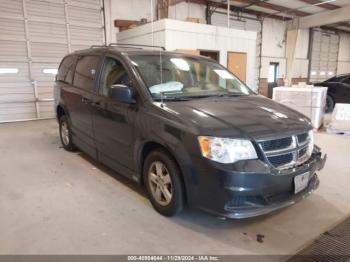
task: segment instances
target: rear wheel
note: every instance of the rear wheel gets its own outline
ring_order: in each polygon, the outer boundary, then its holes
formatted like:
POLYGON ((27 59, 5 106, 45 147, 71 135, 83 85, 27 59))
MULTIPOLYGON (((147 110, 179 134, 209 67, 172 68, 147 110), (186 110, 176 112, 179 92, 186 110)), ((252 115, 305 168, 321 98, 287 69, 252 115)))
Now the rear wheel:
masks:
POLYGON ((184 194, 180 171, 174 159, 164 150, 159 149, 152 152, 146 157, 143 170, 145 184, 149 198, 154 208, 161 214, 165 216, 173 216, 180 212, 183 208, 183 204, 184 194))
POLYGON ((75 149, 75 147, 72 141, 72 136, 68 121, 67 122, 67 117, 64 115, 62 115, 59 120, 59 128, 60 138, 63 148, 69 151, 74 151, 75 149))
POLYGON ((335 103, 334 102, 333 98, 331 96, 327 95, 326 100, 326 107, 325 112, 328 113, 332 112, 334 108, 335 103))

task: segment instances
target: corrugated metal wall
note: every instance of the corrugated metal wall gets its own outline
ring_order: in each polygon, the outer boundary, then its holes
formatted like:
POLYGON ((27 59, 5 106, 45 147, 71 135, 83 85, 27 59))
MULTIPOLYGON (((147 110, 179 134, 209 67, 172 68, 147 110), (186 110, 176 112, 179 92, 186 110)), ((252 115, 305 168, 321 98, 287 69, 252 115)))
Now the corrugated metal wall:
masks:
POLYGON ((339 46, 339 35, 335 32, 318 29, 312 29, 311 34, 311 41, 310 64, 309 77, 311 82, 321 82, 333 76, 337 73, 337 69, 339 46))
MULTIPOLYGON (((234 20, 235 16, 231 16, 230 24, 230 28, 239 29, 241 30, 254 31, 258 32, 261 31, 261 25, 259 21, 255 20, 252 20, 256 17, 252 16, 252 19, 245 18, 235 19, 234 20)), ((227 15, 225 14, 214 12, 211 18, 211 22, 213 25, 225 27, 227 26, 227 15)))
POLYGON ((49 118, 54 116, 53 101, 53 81, 55 77, 55 71, 58 67, 60 61, 64 55, 75 50, 86 48, 93 44, 102 44, 104 40, 103 20, 101 4, 101 0, 1 0, 0 6, 0 122, 15 121, 33 119, 49 118))

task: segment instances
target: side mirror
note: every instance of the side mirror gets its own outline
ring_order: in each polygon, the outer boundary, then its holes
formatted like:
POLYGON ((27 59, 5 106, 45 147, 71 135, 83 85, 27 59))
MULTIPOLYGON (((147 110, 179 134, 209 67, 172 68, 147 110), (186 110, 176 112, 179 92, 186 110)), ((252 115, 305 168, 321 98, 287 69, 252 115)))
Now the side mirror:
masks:
POLYGON ((130 87, 126 85, 122 84, 115 84, 117 85, 113 85, 110 87, 108 95, 112 100, 124 103, 132 104, 136 103, 135 99, 133 97, 133 93, 130 87))

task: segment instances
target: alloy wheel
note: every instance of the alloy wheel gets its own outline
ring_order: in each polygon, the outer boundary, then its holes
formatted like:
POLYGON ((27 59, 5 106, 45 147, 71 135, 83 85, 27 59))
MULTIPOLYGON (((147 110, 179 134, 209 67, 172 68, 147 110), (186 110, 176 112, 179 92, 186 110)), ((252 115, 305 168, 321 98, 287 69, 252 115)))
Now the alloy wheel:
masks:
POLYGON ((153 197, 159 205, 166 206, 171 202, 173 195, 173 186, 170 174, 168 170, 164 164, 162 162, 158 161, 154 161, 150 166, 148 173, 148 181, 150 189, 151 192, 153 197))
POLYGON ((69 135, 69 131, 67 123, 64 120, 61 124, 61 137, 63 142, 65 146, 69 145, 70 140, 69 135))

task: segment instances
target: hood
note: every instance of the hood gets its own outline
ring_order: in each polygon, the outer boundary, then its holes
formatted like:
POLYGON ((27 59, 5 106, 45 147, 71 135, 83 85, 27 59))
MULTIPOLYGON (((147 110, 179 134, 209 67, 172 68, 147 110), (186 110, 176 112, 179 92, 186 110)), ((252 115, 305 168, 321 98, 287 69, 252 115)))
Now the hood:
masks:
POLYGON ((248 96, 194 99, 189 101, 167 101, 162 109, 169 113, 177 116, 182 121, 196 126, 201 135, 211 135, 229 137, 248 137, 258 139, 278 137, 299 132, 303 132, 312 128, 308 119, 303 115, 298 112, 262 96, 252 95, 248 96))

